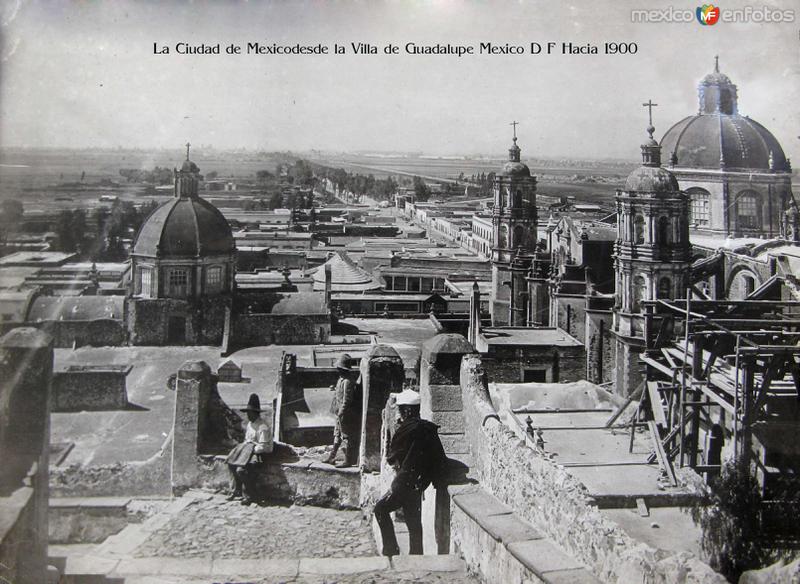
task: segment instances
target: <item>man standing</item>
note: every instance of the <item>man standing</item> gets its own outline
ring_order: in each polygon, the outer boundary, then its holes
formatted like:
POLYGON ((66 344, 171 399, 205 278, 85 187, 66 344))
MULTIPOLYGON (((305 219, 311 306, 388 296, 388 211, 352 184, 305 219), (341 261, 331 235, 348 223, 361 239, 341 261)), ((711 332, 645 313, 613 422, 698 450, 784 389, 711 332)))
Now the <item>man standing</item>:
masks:
POLYGON ((354 466, 357 461, 359 453, 362 411, 362 397, 358 389, 357 379, 359 372, 350 367, 350 355, 344 354, 339 357, 336 364, 339 374, 339 378, 334 388, 335 394, 331 406, 331 411, 336 417, 336 422, 334 430, 334 440, 332 451, 325 461, 329 464, 334 464, 338 468, 354 466), (343 456, 343 460, 336 463, 336 454, 341 449, 343 456))
POLYGON ((227 500, 241 499, 241 505, 250 505, 253 501, 259 499, 256 495, 254 466, 261 461, 260 454, 268 452, 269 434, 269 426, 260 418, 261 409, 259 396, 254 393, 250 395, 247 407, 239 410, 246 413, 248 421, 246 428, 244 442, 236 446, 229 454, 226 460, 233 484, 233 491, 227 500))
POLYGON ((389 491, 382 496, 375 506, 374 513, 381 532, 383 545, 382 554, 388 556, 399 555, 399 549, 390 513, 402 507, 409 534, 410 554, 423 554, 423 539, 421 519, 421 508, 422 492, 442 475, 447 461, 435 424, 420 418, 420 399, 418 391, 407 389, 395 397, 399 412, 399 424, 392 438, 386 457, 387 461, 397 472, 389 491))

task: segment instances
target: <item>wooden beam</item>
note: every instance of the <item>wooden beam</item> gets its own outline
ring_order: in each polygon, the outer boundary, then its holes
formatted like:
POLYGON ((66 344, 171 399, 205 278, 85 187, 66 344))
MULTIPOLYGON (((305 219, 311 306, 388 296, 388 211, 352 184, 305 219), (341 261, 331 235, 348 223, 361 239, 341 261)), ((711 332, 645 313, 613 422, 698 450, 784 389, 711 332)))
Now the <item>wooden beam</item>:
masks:
POLYGON ((658 431, 658 428, 655 422, 651 420, 647 423, 650 431, 651 437, 656 454, 656 456, 662 469, 665 471, 673 486, 677 486, 678 482, 671 462, 664 451, 658 431))

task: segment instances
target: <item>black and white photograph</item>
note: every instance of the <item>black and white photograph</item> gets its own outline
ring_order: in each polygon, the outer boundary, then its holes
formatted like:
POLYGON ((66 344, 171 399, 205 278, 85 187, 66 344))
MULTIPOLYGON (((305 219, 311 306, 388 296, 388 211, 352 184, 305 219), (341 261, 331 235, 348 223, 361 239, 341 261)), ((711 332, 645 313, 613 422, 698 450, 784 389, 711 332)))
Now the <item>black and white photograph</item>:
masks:
POLYGON ((0 0, 0 584, 797 584, 800 574, 800 181, 791 161, 800 166, 800 6, 795 0, 637 1, 625 0, 0 0))

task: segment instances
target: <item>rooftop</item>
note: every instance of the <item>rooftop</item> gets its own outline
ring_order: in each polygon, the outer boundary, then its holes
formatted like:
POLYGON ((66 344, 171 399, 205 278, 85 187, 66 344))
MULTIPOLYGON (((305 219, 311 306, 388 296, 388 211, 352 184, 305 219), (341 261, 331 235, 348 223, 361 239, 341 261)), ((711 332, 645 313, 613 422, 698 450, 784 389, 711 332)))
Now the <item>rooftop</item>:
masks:
POLYGON ((482 328, 480 335, 489 346, 507 345, 522 346, 545 346, 576 347, 583 346, 578 340, 560 329, 554 328, 501 327, 482 328))

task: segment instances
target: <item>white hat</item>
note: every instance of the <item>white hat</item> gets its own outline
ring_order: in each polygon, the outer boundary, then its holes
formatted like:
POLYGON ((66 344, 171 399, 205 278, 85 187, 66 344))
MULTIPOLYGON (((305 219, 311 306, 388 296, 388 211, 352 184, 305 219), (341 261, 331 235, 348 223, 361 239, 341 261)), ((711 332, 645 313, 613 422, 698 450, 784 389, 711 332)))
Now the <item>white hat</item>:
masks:
POLYGON ((395 401, 398 406, 420 406, 420 397, 419 392, 409 389, 407 389, 396 395, 395 401))

